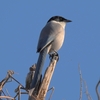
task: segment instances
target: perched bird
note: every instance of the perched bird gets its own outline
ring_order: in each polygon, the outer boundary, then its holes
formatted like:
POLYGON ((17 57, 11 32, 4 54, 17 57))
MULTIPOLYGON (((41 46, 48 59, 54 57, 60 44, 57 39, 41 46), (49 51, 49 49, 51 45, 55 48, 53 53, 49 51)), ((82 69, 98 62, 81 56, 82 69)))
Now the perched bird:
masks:
POLYGON ((29 69, 29 73, 27 74, 25 87, 26 89, 30 89, 31 84, 34 77, 36 66, 37 65, 32 65, 29 69))
POLYGON ((40 34, 40 35, 37 47, 37 51, 39 54, 39 55, 38 59, 35 73, 34 78, 32 82, 31 88, 34 88, 36 84, 37 84, 40 79, 40 78, 42 71, 45 59, 47 54, 50 54, 58 51, 61 47, 63 43, 65 35, 65 29, 66 23, 71 22, 71 20, 66 19, 60 16, 54 16, 50 18, 47 22, 47 23, 42 30, 40 34))

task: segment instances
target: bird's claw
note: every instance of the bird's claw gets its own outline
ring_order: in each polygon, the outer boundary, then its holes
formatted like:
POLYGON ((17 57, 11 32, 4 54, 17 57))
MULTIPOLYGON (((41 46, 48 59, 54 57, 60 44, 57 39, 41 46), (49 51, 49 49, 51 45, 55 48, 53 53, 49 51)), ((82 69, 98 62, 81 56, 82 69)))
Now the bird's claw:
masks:
POLYGON ((49 59, 52 60, 54 59, 58 61, 59 59, 59 54, 55 51, 54 53, 50 54, 49 55, 49 59))

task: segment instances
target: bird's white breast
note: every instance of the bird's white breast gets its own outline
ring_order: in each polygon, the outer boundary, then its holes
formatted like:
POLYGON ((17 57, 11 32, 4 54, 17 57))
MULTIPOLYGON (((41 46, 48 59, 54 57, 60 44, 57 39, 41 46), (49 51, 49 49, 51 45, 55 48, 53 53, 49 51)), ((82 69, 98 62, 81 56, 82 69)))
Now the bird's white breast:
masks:
MULTIPOLYGON (((50 46, 49 53, 51 53, 55 51, 57 52, 62 46, 64 41, 65 31, 65 25, 62 21, 62 23, 59 23, 61 24, 57 26, 62 26, 60 27, 59 28, 58 32, 54 40, 51 44, 50 46)), ((53 23, 59 24, 57 21, 57 23, 55 22, 53 23)))

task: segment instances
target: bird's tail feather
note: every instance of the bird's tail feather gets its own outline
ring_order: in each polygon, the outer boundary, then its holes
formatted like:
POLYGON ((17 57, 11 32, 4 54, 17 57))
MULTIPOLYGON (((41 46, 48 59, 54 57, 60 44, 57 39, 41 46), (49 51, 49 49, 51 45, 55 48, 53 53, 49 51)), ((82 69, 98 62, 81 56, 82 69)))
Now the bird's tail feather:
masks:
POLYGON ((40 77, 42 73, 42 71, 46 57, 48 49, 46 48, 40 52, 39 57, 37 63, 34 77, 32 81, 32 85, 31 88, 34 88, 37 83, 40 79, 40 77))

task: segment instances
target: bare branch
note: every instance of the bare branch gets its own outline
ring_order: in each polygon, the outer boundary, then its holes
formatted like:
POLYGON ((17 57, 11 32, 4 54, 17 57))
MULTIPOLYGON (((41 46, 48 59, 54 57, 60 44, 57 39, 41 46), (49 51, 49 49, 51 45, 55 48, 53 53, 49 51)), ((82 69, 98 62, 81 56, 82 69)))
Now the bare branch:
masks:
POLYGON ((55 67, 58 60, 58 56, 56 55, 52 55, 52 58, 50 62, 49 67, 48 66, 46 70, 41 84, 37 98, 40 100, 44 100, 45 97, 47 93, 48 89, 52 76, 54 72, 55 67))
MULTIPOLYGON (((54 72, 55 67, 59 57, 58 56, 58 55, 54 53, 55 54, 50 55, 50 63, 46 70, 45 71, 43 79, 42 80, 42 76, 40 79, 37 83, 35 87, 33 92, 32 93, 35 98, 31 98, 31 96, 29 96, 29 100, 44 100, 46 96, 48 89, 52 76, 54 72)), ((52 91, 51 95, 52 97, 52 93, 53 93, 52 91)))
POLYGON ((36 66, 36 64, 32 65, 29 69, 29 73, 28 73, 26 78, 25 87, 26 89, 30 89, 32 82, 32 81, 34 77, 36 66))

